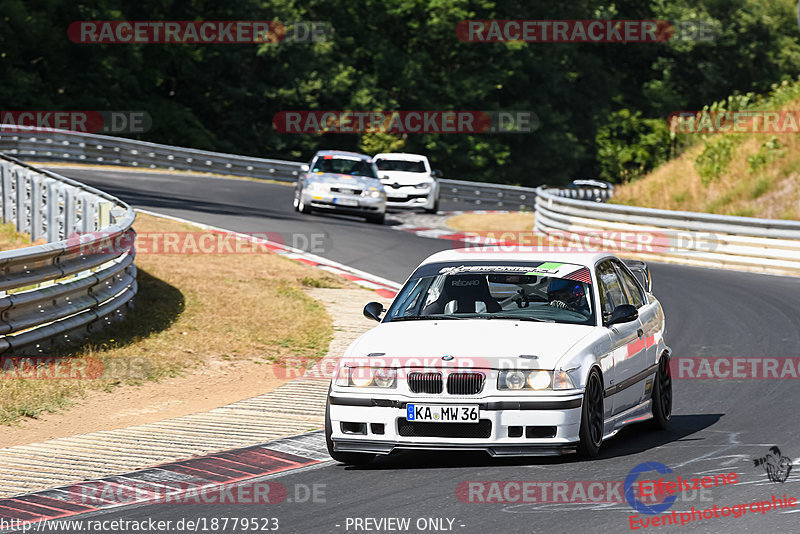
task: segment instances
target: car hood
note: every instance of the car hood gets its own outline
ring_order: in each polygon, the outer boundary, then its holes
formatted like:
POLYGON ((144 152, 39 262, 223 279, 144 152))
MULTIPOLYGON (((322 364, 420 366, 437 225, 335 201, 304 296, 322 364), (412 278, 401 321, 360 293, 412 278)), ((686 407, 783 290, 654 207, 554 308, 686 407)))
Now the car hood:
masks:
POLYGON ((553 369, 558 361, 572 348, 582 347, 591 342, 599 333, 597 328, 591 326, 492 319, 465 319, 461 320, 432 320, 383 323, 362 335, 350 346, 345 355, 344 360, 357 360, 359 365, 381 366, 396 367, 434 367, 438 366, 459 367, 537 369, 553 369), (454 358, 443 361, 445 356, 454 358))
POLYGON ((362 176, 331 173, 308 173, 307 180, 335 186, 339 185, 352 188, 358 187, 364 189, 371 187, 381 188, 381 183, 378 179, 362 176))
POLYGON ((433 180, 429 173, 420 173, 401 171, 379 171, 379 176, 387 176, 390 178, 380 180, 389 188, 392 184, 397 183, 401 185, 415 185, 421 183, 431 183, 433 180))

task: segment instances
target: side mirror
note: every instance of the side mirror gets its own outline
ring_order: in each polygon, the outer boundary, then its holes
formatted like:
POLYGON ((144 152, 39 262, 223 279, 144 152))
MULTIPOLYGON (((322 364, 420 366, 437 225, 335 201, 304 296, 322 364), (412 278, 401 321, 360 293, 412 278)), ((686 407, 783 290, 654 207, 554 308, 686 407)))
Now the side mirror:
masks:
POLYGON ((309 170, 309 165, 305 164, 302 164, 300 168, 301 172, 308 172, 309 170))
POLYGON ((618 306, 614 309, 609 317, 605 322, 606 326, 611 326, 615 324, 631 322, 638 318, 638 312, 637 308, 629 304, 625 304, 618 306))
POLYGON ((432 177, 441 177, 442 175, 442 171, 437 169, 432 171, 431 174, 432 177))
POLYGON ((378 302, 369 302, 364 308, 363 313, 365 317, 379 322, 381 321, 380 315, 385 311, 382 304, 378 302))

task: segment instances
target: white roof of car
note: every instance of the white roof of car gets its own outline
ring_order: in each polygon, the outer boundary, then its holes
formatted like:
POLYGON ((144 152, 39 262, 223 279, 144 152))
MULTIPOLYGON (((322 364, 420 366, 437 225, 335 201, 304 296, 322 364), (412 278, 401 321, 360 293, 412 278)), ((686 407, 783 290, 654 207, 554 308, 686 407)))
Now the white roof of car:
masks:
POLYGON ((512 250, 508 247, 487 247, 482 245, 474 248, 466 248, 447 250, 433 254, 421 263, 425 264, 443 262, 458 262, 489 261, 501 263, 505 261, 556 262, 584 266, 592 269, 597 261, 609 257, 617 257, 607 252, 571 252, 526 252, 523 246, 521 251, 512 250))
POLYGON ((426 156, 417 154, 405 153, 379 153, 374 156, 372 160, 379 159, 388 159, 408 161, 416 161, 427 160, 426 156))

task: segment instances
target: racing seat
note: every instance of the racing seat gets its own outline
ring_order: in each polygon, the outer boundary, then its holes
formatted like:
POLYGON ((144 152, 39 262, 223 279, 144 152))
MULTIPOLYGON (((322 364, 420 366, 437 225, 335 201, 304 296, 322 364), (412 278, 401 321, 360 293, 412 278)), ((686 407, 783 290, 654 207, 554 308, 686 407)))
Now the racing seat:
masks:
POLYGON ((491 296, 486 278, 482 275, 455 275, 447 277, 441 292, 438 298, 423 308, 421 315, 441 314, 445 312, 446 306, 455 300, 456 306, 455 313, 476 313, 476 302, 482 302, 485 306, 487 312, 494 313, 502 310, 500 304, 491 296))

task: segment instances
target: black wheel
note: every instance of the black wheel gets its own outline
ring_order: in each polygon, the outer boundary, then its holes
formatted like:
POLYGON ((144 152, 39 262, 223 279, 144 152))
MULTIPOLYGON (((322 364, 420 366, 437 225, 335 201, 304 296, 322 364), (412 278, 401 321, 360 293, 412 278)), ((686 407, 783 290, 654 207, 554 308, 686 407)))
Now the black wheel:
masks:
POLYGON ((359 453, 346 453, 334 451, 332 439, 332 427, 330 417, 330 403, 326 402, 325 427, 325 435, 328 452, 332 459, 339 463, 351 465, 365 465, 370 463, 374 458, 375 454, 359 453))
POLYGON ((666 429, 671 416, 672 406, 672 384, 669 365, 669 358, 665 353, 660 360, 658 370, 655 377, 652 393, 652 411, 653 415, 652 426, 655 429, 662 430, 666 429))
POLYGON ((302 197, 302 193, 301 193, 298 199, 297 211, 298 211, 304 214, 309 214, 311 213, 311 209, 310 205, 306 205, 303 201, 302 197))
POLYGON ((381 214, 373 215, 369 215, 365 217, 366 221, 370 223, 376 224, 383 225, 385 221, 385 213, 379 213, 381 214))
POLYGON ((429 209, 426 208, 425 211, 426 213, 435 214, 438 212, 439 208, 439 198, 437 198, 434 203, 433 207, 429 209))
POLYGON ((603 439, 604 421, 604 397, 602 381, 597 370, 592 368, 588 377, 582 404, 582 414, 579 434, 580 440, 578 447, 578 455, 585 457, 595 457, 598 453, 603 439))

